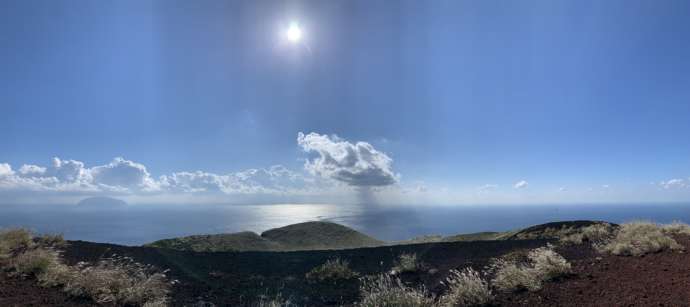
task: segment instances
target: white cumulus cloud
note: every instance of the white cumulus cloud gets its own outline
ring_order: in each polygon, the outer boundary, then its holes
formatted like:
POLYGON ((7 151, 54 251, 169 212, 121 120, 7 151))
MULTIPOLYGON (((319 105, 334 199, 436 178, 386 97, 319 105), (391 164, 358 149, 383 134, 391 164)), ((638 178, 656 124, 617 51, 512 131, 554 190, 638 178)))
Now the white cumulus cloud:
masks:
POLYGON ((486 184, 477 188, 478 191, 481 192, 488 192, 494 190, 498 188, 498 185, 494 184, 486 184))
POLYGON ((201 171, 191 172, 177 172, 170 175, 161 176, 159 182, 162 189, 174 192, 193 193, 206 192, 232 194, 263 194, 286 193, 306 193, 312 181, 297 173, 293 172, 282 166, 278 165, 265 169, 251 169, 239 172, 221 175, 201 171))
POLYGON ((521 189, 525 188, 530 184, 527 181, 523 180, 521 180, 514 184, 514 188, 517 189, 521 189))
POLYGON ((665 181, 660 182, 659 185, 665 189, 682 188, 686 187, 688 185, 685 180, 676 178, 677 179, 672 179, 665 181))
POLYGON ((144 165, 117 157, 108 164, 91 168, 90 173, 94 184, 137 190, 150 191, 158 189, 158 183, 152 178, 144 165))
POLYGON ((46 167, 24 164, 16 173, 8 163, 0 163, 0 191, 44 191, 98 194, 121 193, 129 194, 140 193, 148 194, 177 193, 207 193, 240 194, 308 194, 319 188, 327 188, 327 185, 278 165, 265 169, 250 169, 234 173, 218 174, 199 171, 192 172, 182 171, 154 178, 143 164, 117 157, 107 164, 88 167, 81 161, 53 158, 51 165, 46 167))
POLYGON ((0 177, 4 177, 13 175, 14 173, 10 165, 6 163, 0 163, 0 177))
POLYGON ((386 154, 375 149, 371 144, 364 142, 351 143, 336 136, 321 135, 313 132, 306 135, 300 131, 297 138, 297 142, 305 152, 316 152, 318 156, 305 162, 305 169, 312 174, 342 182, 351 186, 362 187, 371 187, 392 185, 398 182, 398 175, 393 172, 392 167, 393 160, 386 154))

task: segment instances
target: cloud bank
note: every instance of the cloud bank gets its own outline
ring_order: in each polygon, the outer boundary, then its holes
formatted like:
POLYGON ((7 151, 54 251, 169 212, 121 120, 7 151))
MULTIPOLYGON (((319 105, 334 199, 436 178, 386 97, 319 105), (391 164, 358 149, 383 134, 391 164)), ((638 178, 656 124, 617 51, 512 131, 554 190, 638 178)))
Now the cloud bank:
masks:
POLYGON ((400 176, 393 172, 392 167, 393 160, 386 154, 375 149, 371 144, 364 142, 352 143, 336 136, 321 135, 313 132, 306 135, 299 131, 297 141, 304 151, 309 153, 314 152, 317 156, 306 161, 304 166, 311 174, 341 182, 351 186, 360 187, 376 187, 393 185, 398 182, 400 176))
POLYGON ((279 165, 264 169, 251 169, 235 173, 221 175, 199 171, 191 172, 177 172, 154 179, 144 165, 119 157, 104 165, 86 167, 83 162, 74 160, 63 160, 56 157, 48 167, 33 165, 22 165, 16 173, 8 163, 0 163, 0 190, 9 191, 36 191, 69 192, 87 194, 111 193, 120 194, 197 193, 248 194, 307 193, 312 186, 313 180, 279 165))

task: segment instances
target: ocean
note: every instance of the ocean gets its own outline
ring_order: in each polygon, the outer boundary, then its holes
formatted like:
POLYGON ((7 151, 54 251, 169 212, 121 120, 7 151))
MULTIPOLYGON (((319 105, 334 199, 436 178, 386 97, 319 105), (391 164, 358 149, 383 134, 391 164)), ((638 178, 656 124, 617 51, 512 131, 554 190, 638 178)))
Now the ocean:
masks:
POLYGON ((617 223, 641 219, 664 223, 676 220, 690 223, 690 203, 666 203, 662 204, 593 204, 525 205, 391 206, 311 204, 249 205, 132 205, 119 209, 98 210, 64 205, 0 205, 0 227, 24 226, 41 233, 62 233, 68 240, 81 240, 129 245, 139 245, 161 239, 187 235, 225 233, 243 231, 254 231, 258 233, 273 228, 306 221, 330 221, 343 224, 382 240, 403 240, 418 236, 435 234, 446 235, 484 231, 505 231, 547 222, 582 219, 591 220, 603 220, 617 223))

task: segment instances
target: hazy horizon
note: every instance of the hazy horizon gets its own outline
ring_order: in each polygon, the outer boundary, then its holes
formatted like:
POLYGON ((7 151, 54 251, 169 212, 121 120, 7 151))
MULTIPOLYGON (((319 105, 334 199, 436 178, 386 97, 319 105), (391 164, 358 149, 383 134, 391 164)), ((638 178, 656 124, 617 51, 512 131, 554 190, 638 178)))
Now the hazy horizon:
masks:
POLYGON ((684 203, 650 204, 555 204, 436 206, 419 204, 415 206, 375 206, 364 204, 346 206, 330 204, 198 205, 133 205, 103 209, 70 205, 0 205, 0 225, 7 227, 22 226, 43 233, 62 233, 68 240, 81 240, 131 245, 138 245, 162 239, 182 236, 250 231, 258 233, 274 228, 309 221, 329 221, 345 225, 382 240, 391 241, 404 240, 426 235, 450 235, 486 231, 507 231, 549 222, 572 220, 601 220, 618 223, 640 220, 647 220, 659 223, 667 223, 675 221, 690 222, 690 202, 684 203))

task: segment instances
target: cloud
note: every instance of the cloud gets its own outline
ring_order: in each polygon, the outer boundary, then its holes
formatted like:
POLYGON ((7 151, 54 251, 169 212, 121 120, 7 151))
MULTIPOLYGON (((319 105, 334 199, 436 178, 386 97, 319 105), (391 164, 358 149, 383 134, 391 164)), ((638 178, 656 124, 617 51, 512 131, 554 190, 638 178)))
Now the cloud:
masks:
POLYGON ((27 177, 32 177, 36 176, 38 177, 45 173, 47 169, 44 167, 42 167, 34 165, 27 165, 25 164, 20 167, 19 172, 22 176, 27 177))
POLYGON ((266 169, 250 169, 230 174, 216 174, 199 171, 191 172, 183 171, 161 176, 157 179, 151 176, 144 164, 118 157, 106 164, 88 168, 82 161, 53 158, 51 165, 47 167, 32 165, 22 165, 18 172, 13 171, 11 165, 4 163, 0 164, 0 190, 16 192, 27 191, 47 191, 82 194, 132 194, 209 193, 234 194, 295 194, 306 195, 321 189, 327 189, 329 185, 294 172, 280 165, 276 165, 266 169))
POLYGON ((564 192, 567 191, 567 188, 565 187, 561 187, 558 189, 560 192, 564 192))
POLYGON ((494 184, 486 184, 477 188, 478 191, 481 192, 488 192, 494 190, 498 188, 498 185, 494 184))
POLYGON ((10 165, 6 163, 0 163, 0 177, 4 177, 13 175, 14 173, 10 165))
POLYGON ((318 186, 318 184, 311 180, 280 165, 276 165, 266 169, 251 169, 239 172, 222 175, 199 171, 193 172, 180 172, 174 173, 168 176, 161 176, 159 182, 162 189, 174 192, 193 193, 206 192, 232 194, 260 194, 291 193, 301 193, 305 194, 309 193, 310 185, 318 186))
POLYGON ((306 161, 304 166, 306 170, 312 174, 342 182, 354 187, 371 187, 392 185, 398 182, 399 176, 392 171, 392 159, 384 153, 376 150, 369 143, 363 142, 352 143, 335 136, 321 135, 313 132, 306 135, 299 131, 297 141, 305 152, 317 152, 319 156, 306 161))
POLYGON ((37 174, 37 177, 55 177, 58 181, 66 183, 82 183, 90 181, 90 175, 83 162, 72 160, 62 160, 56 157, 52 161, 52 165, 45 170, 42 174, 37 174))
POLYGON ((514 188, 517 189, 521 189, 525 188, 530 184, 527 181, 523 180, 521 180, 514 184, 514 188))
POLYGON ((689 185, 684 181, 686 180, 675 178, 677 179, 672 179, 665 181, 660 182, 659 185, 665 189, 682 188, 686 187, 689 185))
POLYGON ((116 157, 108 164, 91 168, 90 172, 94 184, 111 187, 124 188, 132 190, 152 191, 159 189, 159 184, 152 178, 143 164, 136 163, 132 161, 126 160, 120 157, 116 157))

